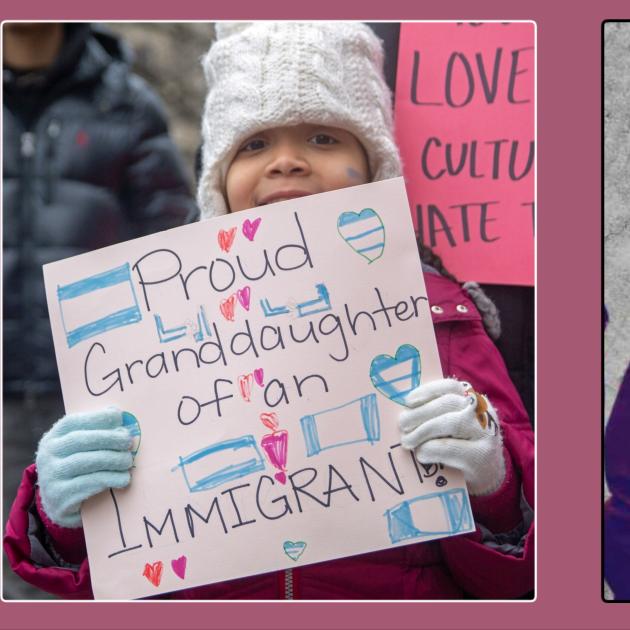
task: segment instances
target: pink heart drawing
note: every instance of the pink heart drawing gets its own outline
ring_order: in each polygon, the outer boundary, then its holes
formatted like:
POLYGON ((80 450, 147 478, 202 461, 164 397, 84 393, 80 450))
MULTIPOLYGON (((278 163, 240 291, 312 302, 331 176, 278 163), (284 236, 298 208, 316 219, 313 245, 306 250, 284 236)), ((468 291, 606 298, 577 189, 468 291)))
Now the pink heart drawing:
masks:
POLYGON ((235 236, 237 228, 234 227, 226 231, 221 229, 218 234, 218 242, 220 247, 223 251, 227 253, 230 249, 234 241, 235 236))
POLYGON ((242 289, 238 289, 236 293, 238 300, 243 307, 248 311, 250 306, 250 295, 251 291, 249 286, 246 286, 242 289))
POLYGON ((264 386, 264 371, 262 368, 258 368, 253 371, 255 382, 260 386, 264 386))
POLYGON ((156 587, 160 585, 163 569, 163 565, 162 561, 158 561, 152 564, 146 563, 144 568, 143 575, 156 587))
POLYGON ((282 483, 287 479, 284 475, 286 470, 288 439, 288 431, 284 430, 275 431, 271 434, 264 435, 261 441, 261 445, 270 462, 279 472, 275 474, 275 478, 282 483))
POLYGON ((252 382, 253 382, 253 376, 250 372, 249 374, 239 376, 238 381, 240 392, 242 397, 245 401, 250 402, 252 382))
POLYGON ((279 472, 274 474, 274 478, 282 484, 284 485, 286 482, 286 474, 283 472, 279 472))
POLYGON ((242 227, 242 231, 245 236, 248 240, 253 241, 258 228, 261 222, 261 218, 259 217, 254 220, 253 222, 248 219, 245 220, 242 227))
POLYGON ((220 302, 220 310, 224 317, 229 321, 234 321, 234 313, 236 296, 233 294, 226 299, 220 302))
POLYGON ((187 559, 185 555, 183 555, 178 558, 171 561, 171 565, 173 570, 177 576, 183 580, 185 576, 186 567, 187 559))

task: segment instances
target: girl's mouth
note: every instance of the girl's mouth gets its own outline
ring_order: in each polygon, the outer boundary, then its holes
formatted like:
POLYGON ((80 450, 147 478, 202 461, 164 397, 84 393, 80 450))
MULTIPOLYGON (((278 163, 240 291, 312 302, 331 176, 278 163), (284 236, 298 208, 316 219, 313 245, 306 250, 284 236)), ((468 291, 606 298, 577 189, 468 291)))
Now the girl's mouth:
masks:
POLYGON ((281 201, 284 201, 314 194, 311 192, 300 190, 280 190, 263 197, 257 204, 257 206, 262 206, 281 201))

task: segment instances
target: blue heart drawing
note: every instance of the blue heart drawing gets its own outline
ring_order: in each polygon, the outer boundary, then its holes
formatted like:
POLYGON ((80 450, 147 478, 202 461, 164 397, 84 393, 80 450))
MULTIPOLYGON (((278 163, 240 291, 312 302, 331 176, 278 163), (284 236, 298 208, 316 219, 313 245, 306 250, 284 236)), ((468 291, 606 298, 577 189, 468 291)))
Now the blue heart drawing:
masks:
POLYGON ((339 233, 352 249, 372 263, 383 255, 385 243, 385 231, 383 223, 378 214, 372 208, 364 208, 360 213, 352 212, 344 212, 338 217, 337 226, 339 233))
POLYGON ((285 541, 283 544, 284 551, 292 560, 297 561, 304 551, 306 547, 306 543, 302 541, 295 542, 289 541, 285 541))
POLYGON ((370 377, 375 388, 391 400, 402 405, 405 396, 419 385, 421 370, 420 351, 412 345, 404 344, 398 348, 394 357, 384 354, 376 356, 371 362, 370 371, 370 377))

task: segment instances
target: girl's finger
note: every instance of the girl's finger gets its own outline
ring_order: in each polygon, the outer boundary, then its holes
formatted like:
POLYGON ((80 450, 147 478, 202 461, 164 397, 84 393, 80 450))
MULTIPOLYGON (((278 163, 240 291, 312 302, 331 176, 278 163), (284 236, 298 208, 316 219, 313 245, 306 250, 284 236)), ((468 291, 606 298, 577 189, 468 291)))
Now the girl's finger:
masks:
POLYGON ((404 402, 409 407, 415 407, 423 405, 432 400, 446 394, 463 394, 466 390, 465 385, 469 385, 468 384, 453 378, 448 378, 424 383, 417 388, 411 391, 405 398, 404 402))
POLYGON ((435 418, 446 414, 463 410, 471 406, 472 398, 459 394, 448 393, 426 403, 421 406, 401 412, 399 419, 399 426, 402 432, 408 432, 428 421, 435 418))

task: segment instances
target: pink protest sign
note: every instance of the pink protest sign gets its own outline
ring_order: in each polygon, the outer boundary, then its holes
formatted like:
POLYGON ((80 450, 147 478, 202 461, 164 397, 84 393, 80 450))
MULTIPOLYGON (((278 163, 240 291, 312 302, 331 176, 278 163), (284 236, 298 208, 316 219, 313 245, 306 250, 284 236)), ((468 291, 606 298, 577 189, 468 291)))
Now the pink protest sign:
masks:
POLYGON ((448 269, 462 281, 474 280, 482 283, 532 285, 534 281, 535 144, 534 139, 535 102, 535 25, 531 23, 407 23, 401 25, 396 88, 396 131, 415 228, 422 241, 442 257, 448 269))

